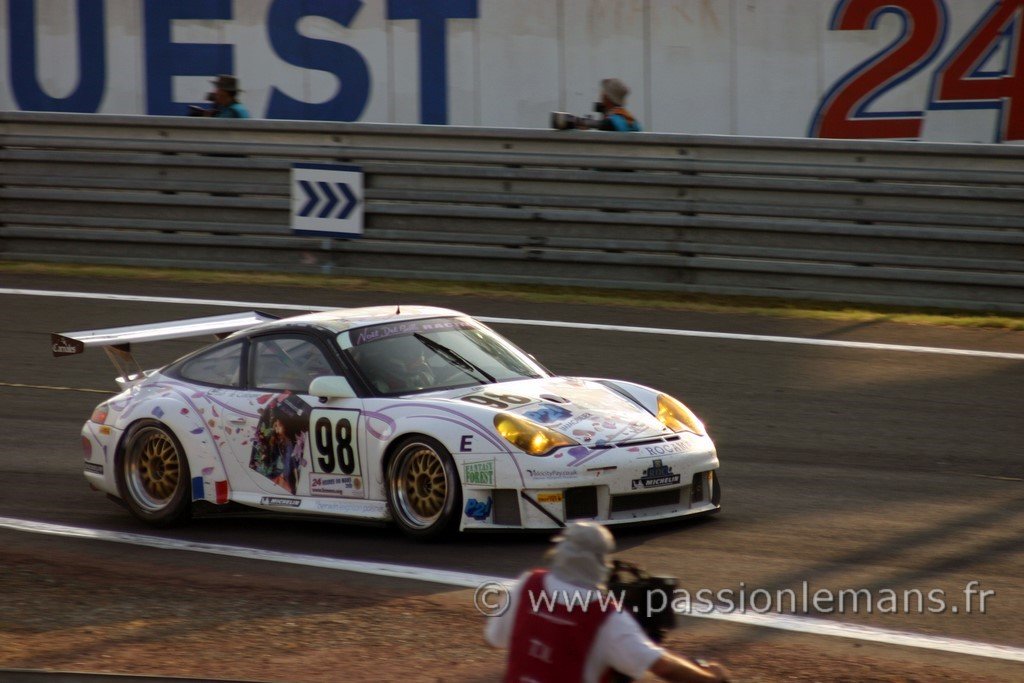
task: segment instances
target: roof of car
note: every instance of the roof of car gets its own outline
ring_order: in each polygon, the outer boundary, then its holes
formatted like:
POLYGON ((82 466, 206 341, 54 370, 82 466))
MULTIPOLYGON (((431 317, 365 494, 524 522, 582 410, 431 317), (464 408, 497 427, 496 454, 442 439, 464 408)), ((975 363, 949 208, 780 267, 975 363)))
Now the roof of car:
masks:
POLYGON ((318 326, 336 332, 373 325, 436 317, 465 316, 465 314, 454 310, 436 307, 411 305, 390 305, 382 306, 336 309, 290 317, 267 323, 251 329, 268 329, 297 324, 301 325, 305 324, 318 326))

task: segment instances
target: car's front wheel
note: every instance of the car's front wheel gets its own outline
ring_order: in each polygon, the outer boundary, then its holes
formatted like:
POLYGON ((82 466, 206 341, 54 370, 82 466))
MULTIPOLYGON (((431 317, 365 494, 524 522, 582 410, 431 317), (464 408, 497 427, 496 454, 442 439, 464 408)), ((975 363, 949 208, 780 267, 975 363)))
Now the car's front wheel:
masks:
POLYGON ((425 436, 408 437, 397 444, 387 467, 387 486, 388 500, 394 519, 406 534, 420 538, 435 538, 453 529, 457 524, 461 510, 461 486, 453 459, 448 451, 440 442, 425 436))
POLYGON ((167 427, 153 420, 144 420, 133 425, 126 437, 118 472, 118 485, 121 496, 132 513, 140 519, 154 526, 165 527, 179 523, 189 518, 191 511, 190 471, 185 453, 178 440, 167 427))

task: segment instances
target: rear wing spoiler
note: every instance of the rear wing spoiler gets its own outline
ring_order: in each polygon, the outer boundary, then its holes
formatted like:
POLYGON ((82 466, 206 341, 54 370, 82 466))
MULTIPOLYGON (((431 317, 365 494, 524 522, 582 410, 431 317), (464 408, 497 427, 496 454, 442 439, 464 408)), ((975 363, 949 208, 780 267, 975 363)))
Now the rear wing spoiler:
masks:
POLYGON ((131 355, 131 344, 136 343, 202 336, 210 333, 220 339, 233 332, 278 319, 274 316, 256 311, 187 319, 175 321, 111 328, 51 334, 51 349, 54 357, 81 354, 88 348, 99 346, 103 348, 120 374, 119 383, 124 384, 133 379, 139 379, 143 376, 142 371, 131 355))

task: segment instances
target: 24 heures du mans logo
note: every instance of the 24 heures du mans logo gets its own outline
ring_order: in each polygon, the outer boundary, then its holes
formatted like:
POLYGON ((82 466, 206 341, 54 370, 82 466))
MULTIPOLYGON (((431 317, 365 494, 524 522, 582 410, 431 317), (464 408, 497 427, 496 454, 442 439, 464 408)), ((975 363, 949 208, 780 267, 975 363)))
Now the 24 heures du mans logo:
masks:
POLYGON ((641 478, 632 480, 632 489, 645 489, 679 484, 681 479, 681 475, 675 474, 670 466, 665 466, 661 459, 655 459, 652 463, 650 467, 643 471, 641 478))

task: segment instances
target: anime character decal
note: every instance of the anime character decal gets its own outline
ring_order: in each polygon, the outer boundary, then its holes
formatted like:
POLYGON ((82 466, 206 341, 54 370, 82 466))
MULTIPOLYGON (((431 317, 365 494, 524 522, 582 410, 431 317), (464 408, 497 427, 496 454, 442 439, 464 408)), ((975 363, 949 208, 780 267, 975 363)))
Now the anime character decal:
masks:
POLYGON ((307 465, 305 457, 305 445, 308 439, 308 423, 310 408, 302 399, 286 391, 272 399, 263 407, 254 438, 249 467, 290 493, 295 494, 300 477, 301 469, 307 465))

